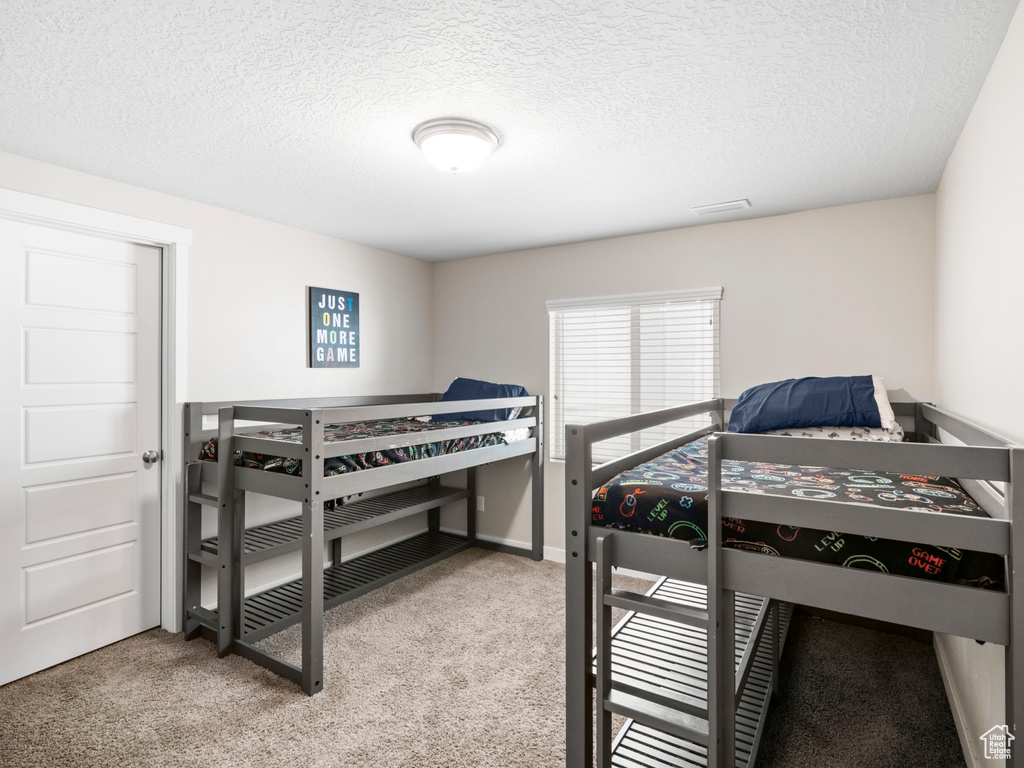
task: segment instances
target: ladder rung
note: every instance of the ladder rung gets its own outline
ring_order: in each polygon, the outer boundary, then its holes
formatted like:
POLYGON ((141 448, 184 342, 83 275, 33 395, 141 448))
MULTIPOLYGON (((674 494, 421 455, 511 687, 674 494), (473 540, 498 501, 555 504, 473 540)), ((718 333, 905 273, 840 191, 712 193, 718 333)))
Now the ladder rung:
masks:
POLYGON ((189 500, 190 502, 202 504, 208 506, 217 506, 220 500, 214 495, 202 493, 189 494, 189 500))
POLYGON ((612 589, 609 593, 605 594, 603 598, 605 605, 639 613, 700 628, 707 629, 708 623, 708 612, 665 600, 627 591, 612 589))
POLYGON ((668 709, 681 712, 703 721, 708 719, 706 701, 678 692, 670 691, 662 693, 612 679, 611 691, 629 695, 641 700, 662 706, 668 709))
POLYGON ((612 690, 605 704, 607 709, 625 717, 631 718, 643 724, 705 747, 709 744, 707 721, 692 716, 631 695, 620 691, 612 690))
POLYGON ((200 563, 205 566, 216 567, 219 563, 217 555, 205 550, 200 550, 198 551, 190 552, 188 556, 190 560, 200 563))

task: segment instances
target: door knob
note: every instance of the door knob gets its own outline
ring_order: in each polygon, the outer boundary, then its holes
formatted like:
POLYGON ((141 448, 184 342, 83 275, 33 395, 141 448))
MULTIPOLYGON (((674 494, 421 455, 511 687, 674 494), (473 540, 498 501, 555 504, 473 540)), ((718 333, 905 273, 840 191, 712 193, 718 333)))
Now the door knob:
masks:
POLYGON ((155 450, 150 450, 142 453, 142 459, 147 469, 149 468, 159 460, 160 456, 159 452, 155 450))

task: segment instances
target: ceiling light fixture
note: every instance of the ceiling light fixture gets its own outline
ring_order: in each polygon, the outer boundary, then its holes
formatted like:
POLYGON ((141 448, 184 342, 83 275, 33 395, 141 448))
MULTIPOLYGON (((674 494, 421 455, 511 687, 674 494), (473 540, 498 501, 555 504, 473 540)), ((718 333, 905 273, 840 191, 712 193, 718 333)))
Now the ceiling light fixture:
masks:
POLYGON ((412 132, 412 139, 421 150, 429 163, 440 170, 452 173, 460 173, 475 170, 497 148, 499 141, 497 134, 490 127, 477 122, 459 118, 442 118, 429 120, 418 125, 412 132))
POLYGON ((746 199, 737 200, 690 208, 692 212, 698 215, 704 215, 723 212, 731 210, 749 208, 751 203, 746 199))

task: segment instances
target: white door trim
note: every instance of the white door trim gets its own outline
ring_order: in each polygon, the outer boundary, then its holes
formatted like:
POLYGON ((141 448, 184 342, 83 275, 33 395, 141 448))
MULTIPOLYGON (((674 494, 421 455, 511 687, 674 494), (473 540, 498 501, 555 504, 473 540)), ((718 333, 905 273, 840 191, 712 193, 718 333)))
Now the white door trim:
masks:
POLYGON ((187 377, 187 307, 186 298, 188 253, 192 240, 192 230, 171 225, 6 189, 0 189, 0 217, 81 233, 120 238, 162 248, 162 300, 161 323, 162 360, 161 383, 161 448, 162 452, 161 527, 161 604, 160 608, 161 626, 168 631, 181 631, 181 544, 180 540, 182 503, 178 497, 181 486, 182 404, 186 400, 187 377))

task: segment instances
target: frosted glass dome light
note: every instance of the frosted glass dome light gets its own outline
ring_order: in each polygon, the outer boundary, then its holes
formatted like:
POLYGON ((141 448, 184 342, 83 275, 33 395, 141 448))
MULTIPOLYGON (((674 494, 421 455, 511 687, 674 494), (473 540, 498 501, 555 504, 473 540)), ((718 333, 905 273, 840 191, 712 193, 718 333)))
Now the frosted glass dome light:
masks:
POLYGON ((480 123, 468 120, 453 118, 443 118, 426 121, 417 126, 412 133, 413 140, 423 153, 429 163, 440 170, 452 173, 460 173, 475 170, 498 147, 498 136, 492 129, 480 123))

